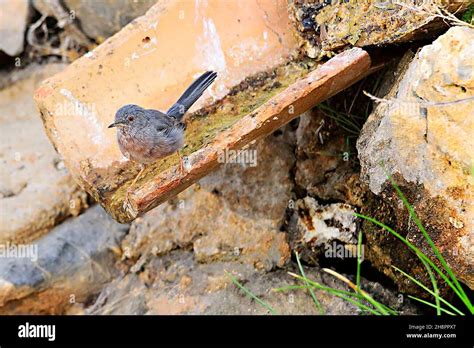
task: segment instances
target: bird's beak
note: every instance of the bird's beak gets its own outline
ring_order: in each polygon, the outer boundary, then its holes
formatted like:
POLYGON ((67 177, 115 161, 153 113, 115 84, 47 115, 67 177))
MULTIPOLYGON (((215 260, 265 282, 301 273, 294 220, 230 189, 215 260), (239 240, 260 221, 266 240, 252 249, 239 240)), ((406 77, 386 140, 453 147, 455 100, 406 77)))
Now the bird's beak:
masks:
POLYGON ((117 127, 121 127, 125 125, 124 122, 115 122, 111 124, 107 127, 110 128, 117 127))

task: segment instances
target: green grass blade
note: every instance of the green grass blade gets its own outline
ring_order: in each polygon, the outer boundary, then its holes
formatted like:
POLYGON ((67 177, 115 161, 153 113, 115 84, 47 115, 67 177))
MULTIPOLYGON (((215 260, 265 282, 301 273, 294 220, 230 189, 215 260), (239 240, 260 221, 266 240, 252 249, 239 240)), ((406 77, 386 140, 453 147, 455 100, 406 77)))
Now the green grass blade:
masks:
POLYGON ((364 219, 373 223, 381 227, 399 239, 407 245, 411 249, 421 258, 427 262, 443 279, 452 289, 456 294, 463 302, 470 311, 474 314, 474 309, 469 299, 463 296, 454 285, 451 281, 431 260, 415 246, 405 238, 386 225, 373 218, 358 213, 354 213, 354 215, 360 218, 364 219))
POLYGON ((408 295, 408 297, 412 299, 420 302, 424 304, 437 309, 437 311, 439 307, 441 311, 445 313, 450 315, 455 316, 456 314, 438 306, 438 304, 436 304, 436 305, 429 302, 421 299, 414 296, 408 295))
POLYGON ((377 316, 383 315, 383 314, 369 307, 358 301, 356 301, 350 298, 340 294, 334 293, 333 294, 333 295, 342 299, 353 304, 361 309, 369 312, 375 315, 379 315, 377 316))
POLYGON ((422 262, 424 265, 427 271, 429 276, 432 283, 436 306, 437 314, 439 316, 441 315, 441 311, 439 291, 437 284, 436 278, 435 278, 430 266, 420 257, 419 257, 422 262))
POLYGON ((362 251, 362 230, 360 230, 358 236, 357 255, 357 264, 356 283, 357 289, 360 289, 360 283, 361 265, 362 261, 361 257, 362 251))
POLYGON ((298 267, 303 278, 304 278, 305 286, 306 284, 308 290, 310 293, 314 303, 316 307, 321 314, 324 314, 324 311, 321 305, 317 299, 312 288, 307 281, 307 279, 299 258, 298 252, 295 252, 296 259, 297 261, 298 267))
POLYGON ((271 289, 274 291, 279 292, 283 292, 293 290, 297 290, 306 289, 306 286, 304 285, 287 285, 287 286, 271 289))
POLYGON ((243 292, 262 306, 269 310, 271 314, 277 314, 275 310, 267 303, 259 298, 249 290, 238 282, 236 278, 232 276, 229 272, 225 271, 226 274, 236 286, 242 290, 243 292))
MULTIPOLYGON (((322 285, 322 284, 315 282, 296 274, 291 273, 289 274, 302 281, 307 282, 312 286, 316 288, 327 292, 335 296, 345 299, 349 297, 354 297, 360 300, 366 300, 362 295, 355 293, 350 292, 343 290, 336 289, 322 285)), ((361 303, 363 302, 352 300, 348 302, 350 302, 362 309, 366 310, 376 315, 380 315, 382 314, 373 309, 361 303)), ((278 291, 281 289, 284 291, 285 288, 280 288, 274 290, 278 291)))
MULTIPOLYGON (((410 205, 406 198, 398 186, 390 175, 386 173, 392 185, 405 206, 408 210, 410 216, 424 236, 431 248, 443 267, 449 275, 457 289, 460 294, 461 299, 467 299, 467 296, 464 291, 453 272, 437 248, 418 217, 412 205, 410 205)), ((474 308, 470 304, 470 308, 473 314, 474 312, 474 308)))
POLYGON ((331 288, 327 286, 325 286, 321 284, 311 280, 307 278, 306 279, 299 275, 289 272, 290 275, 300 280, 308 282, 312 287, 326 291, 333 291, 350 296, 356 297, 360 299, 364 299, 362 295, 360 295, 357 293, 350 292, 348 291, 331 288))
POLYGON ((344 119, 339 116, 336 116, 332 114, 328 113, 325 112, 324 115, 334 120, 338 123, 338 126, 342 128, 348 132, 355 135, 360 133, 360 131, 357 126, 354 125, 350 122, 345 121, 344 119))
POLYGON ((331 288, 310 280, 310 279, 302 277, 296 274, 289 272, 289 274, 298 279, 309 283, 310 285, 333 294, 337 293, 349 296, 358 298, 358 299, 366 301, 377 309, 379 314, 387 315, 391 314, 396 315, 399 314, 394 310, 378 302, 374 299, 367 295, 363 292, 354 293, 342 290, 331 288))
MULTIPOLYGON (((325 288, 321 288, 311 285, 309 286, 311 286, 327 292, 333 294, 331 295, 336 296, 344 299, 354 304, 360 308, 367 311, 371 312, 375 310, 369 307, 358 301, 354 301, 354 302, 347 300, 345 295, 354 297, 363 300, 363 297, 355 293, 351 293, 336 289, 333 289, 328 287, 324 289, 325 288)), ((307 289, 307 285, 291 285, 283 287, 273 289, 273 290, 278 292, 282 292, 290 290, 294 290, 307 289)), ((372 313, 378 315, 381 313, 375 312, 377 313, 372 313)))
POLYGON ((322 112, 323 110, 324 115, 336 121, 340 127, 344 128, 347 131, 354 134, 360 134, 361 127, 353 120, 356 116, 339 112, 329 106, 323 104, 319 104, 318 107, 322 112))
POLYGON ((462 20, 467 23, 472 24, 474 24, 474 4, 470 4, 465 12, 462 17, 462 20))
MULTIPOLYGON (((419 286, 432 295, 435 296, 435 293, 430 289, 423 284, 412 276, 400 269, 395 266, 392 266, 392 267, 406 277, 417 285, 419 286)), ((439 300, 445 304, 460 315, 464 315, 464 313, 455 307, 450 303, 442 297, 438 296, 439 300)))
POLYGON ((384 315, 388 315, 390 314, 384 307, 384 306, 377 301, 371 296, 367 293, 361 289, 360 289, 348 279, 347 278, 332 270, 327 268, 322 270, 332 275, 342 281, 348 285, 355 291, 361 295, 371 304, 384 315))
POLYGON ((364 298, 378 310, 379 310, 381 314, 386 315, 390 315, 390 312, 385 309, 385 306, 377 301, 373 298, 364 292, 363 294, 364 298))

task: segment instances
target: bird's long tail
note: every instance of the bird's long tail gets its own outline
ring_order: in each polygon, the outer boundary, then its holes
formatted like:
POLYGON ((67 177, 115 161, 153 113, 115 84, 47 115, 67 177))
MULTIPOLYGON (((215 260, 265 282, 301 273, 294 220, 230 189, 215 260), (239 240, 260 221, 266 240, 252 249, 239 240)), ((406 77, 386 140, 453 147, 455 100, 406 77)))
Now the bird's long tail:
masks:
POLYGON ((208 71, 203 74, 190 85, 183 94, 173 106, 167 111, 167 115, 175 118, 180 120, 187 111, 199 98, 203 93, 213 82, 217 78, 217 73, 212 71, 208 71))

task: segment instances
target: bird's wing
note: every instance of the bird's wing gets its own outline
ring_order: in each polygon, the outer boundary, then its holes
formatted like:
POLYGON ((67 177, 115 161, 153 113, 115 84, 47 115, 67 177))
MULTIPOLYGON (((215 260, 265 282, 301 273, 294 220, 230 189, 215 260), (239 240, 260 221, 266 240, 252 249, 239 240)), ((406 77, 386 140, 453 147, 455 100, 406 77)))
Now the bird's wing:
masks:
POLYGON ((167 111, 167 115, 175 118, 181 120, 184 114, 198 99, 204 92, 213 82, 217 78, 217 73, 212 71, 208 71, 203 74, 190 85, 183 94, 173 106, 167 111))
POLYGON ((147 112, 150 117, 150 122, 156 130, 156 131, 160 132, 170 130, 175 127, 176 127, 176 120, 168 115, 156 110, 149 109, 147 112))

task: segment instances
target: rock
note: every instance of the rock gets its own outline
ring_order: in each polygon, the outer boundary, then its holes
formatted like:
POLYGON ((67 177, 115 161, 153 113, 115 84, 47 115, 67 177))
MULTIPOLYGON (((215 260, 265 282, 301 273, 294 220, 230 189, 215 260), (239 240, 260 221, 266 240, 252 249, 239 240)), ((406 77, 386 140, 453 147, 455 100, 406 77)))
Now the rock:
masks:
MULTIPOLYGON (((456 275, 470 287, 474 289, 474 252, 472 241, 474 237, 474 179, 472 175, 474 146, 472 135, 474 131, 474 77, 472 59, 474 55, 474 30, 466 27, 454 27, 430 45, 423 47, 410 64, 400 80, 386 97, 390 101, 381 103, 367 122, 358 141, 358 146, 363 178, 373 192, 379 195, 384 202, 397 212, 402 210, 403 206, 388 181, 385 171, 394 177, 407 196, 431 237, 456 275)), ((434 257, 415 224, 411 222, 406 227, 407 237, 426 253, 434 257)), ((405 215, 398 214, 398 223, 409 221, 405 211, 405 215)))
POLYGON ((18 55, 23 52, 24 40, 25 32, 29 16, 29 1, 2 1, 0 4, 0 50, 13 57, 18 55))
MULTIPOLYGON (((257 272, 252 266, 233 261, 221 261, 203 264, 195 261, 192 252, 183 250, 176 250, 167 254, 154 258, 139 275, 129 274, 122 279, 117 279, 106 286, 94 305, 86 309, 86 314, 150 314, 154 315, 173 314, 257 315, 268 314, 268 310, 247 296, 235 286, 225 272, 232 274, 238 281, 273 308, 277 314, 318 314, 310 295, 303 291, 275 292, 276 288, 298 284, 286 271, 299 272, 292 264, 286 270, 278 270, 267 273, 257 272)), ((396 294, 362 278, 362 288, 369 290, 378 299, 405 314, 414 314, 418 312, 409 301, 400 303, 396 294)), ((316 290, 315 295, 327 314, 356 314, 361 313, 354 306, 325 292, 316 290)), ((321 276, 318 268, 306 268, 305 272, 308 278, 341 290, 348 290, 341 282, 326 274, 321 276)))
POLYGON ((43 117, 47 133, 60 154, 64 157, 66 166, 85 189, 119 221, 130 221, 181 192, 216 167, 218 152, 228 148, 239 149, 250 142, 271 133, 316 103, 361 78, 369 71, 370 59, 366 52, 356 49, 332 60, 326 67, 307 75, 316 66, 312 61, 291 62, 297 46, 288 23, 286 4, 282 2, 250 0, 243 8, 236 2, 229 3, 225 10, 218 3, 160 2, 98 47, 76 61, 63 72, 48 80, 37 90, 35 98, 43 117), (190 168, 182 178, 178 173, 178 156, 171 156, 149 167, 135 187, 129 188, 140 168, 123 157, 118 148, 114 130, 107 129, 117 109, 125 104, 134 103, 149 108, 165 110, 173 103, 197 74, 210 69, 217 71, 219 77, 187 116, 187 134, 183 154, 188 157, 190 168), (57 114, 55 107, 58 103, 67 105, 67 113, 63 116, 57 114), (294 86, 276 100, 268 100, 294 83, 294 86), (256 113, 251 113, 266 102, 265 106, 256 113), (294 82, 306 75, 307 81, 294 82), (177 27, 176 17, 184 19, 177 27), (131 193, 125 201, 125 194, 130 188, 131 193), (210 103, 223 98, 219 103, 210 103), (178 41, 180 49, 175 49, 178 41))
POLYGON ((103 288, 94 304, 85 310, 85 314, 100 314, 105 315, 112 314, 135 315, 145 314, 148 309, 146 302, 147 287, 144 281, 141 281, 138 275, 129 273, 122 277, 118 277, 113 280, 103 288))
POLYGON ((72 0, 65 0, 64 3, 68 7, 69 11, 73 11, 80 23, 81 27, 85 34, 99 42, 103 42, 105 39, 114 34, 134 19, 146 13, 149 8, 156 3, 156 0, 141 0, 137 1, 119 0, 94 1, 72 0))
POLYGON ((78 217, 73 218, 54 228, 51 232, 34 243, 18 245, 1 245, 0 280, 0 314, 61 314, 74 304, 86 303, 92 296, 100 291, 104 283, 108 282, 117 274, 117 270, 113 267, 117 258, 113 251, 118 250, 119 243, 128 229, 128 225, 120 225, 113 220, 97 205, 78 217), (13 250, 19 251, 16 255, 12 254, 13 250), (21 258, 19 254, 21 250, 24 250, 21 258))
POLYGON ((468 2, 452 1, 426 1, 418 0, 408 3, 401 2, 404 6, 387 1, 372 0, 363 2, 345 1, 319 1, 289 0, 289 7, 290 17, 295 28, 301 44, 310 58, 319 58, 326 55, 331 56, 336 52, 346 48, 355 46, 360 47, 385 45, 409 42, 432 37, 447 27, 443 21, 432 14, 436 13, 438 5, 453 13, 462 13, 467 7, 468 2))
POLYGON ((0 131, 2 135, 0 141, 0 159, 2 163, 0 174, 0 244, 8 241, 18 243, 26 243, 44 234, 56 224, 71 215, 78 215, 87 204, 85 193, 79 189, 45 135, 41 120, 33 102, 32 95, 34 90, 43 79, 63 70, 64 64, 51 64, 43 66, 31 66, 25 69, 14 72, 13 84, 0 91, 0 131))
POLYGON ((306 197, 303 199, 296 201, 291 219, 290 218, 289 229, 291 244, 291 249, 298 252, 303 260, 314 265, 319 263, 316 261, 320 256, 333 257, 338 257, 338 245, 342 244, 340 247, 342 254, 342 258, 352 253, 351 257, 356 257, 357 237, 357 227, 354 208, 347 204, 339 203, 334 203, 326 205, 321 205, 314 198, 306 197))
POLYGON ((154 255, 163 254, 178 247, 185 248, 192 246, 197 262, 211 262, 217 260, 238 260, 252 265, 257 268, 269 270, 275 267, 281 267, 289 260, 290 252, 284 233, 279 232, 291 194, 292 184, 290 177, 290 171, 294 162, 294 157, 290 146, 284 142, 284 136, 274 137, 270 136, 246 150, 257 160, 253 163, 233 164, 229 163, 179 195, 173 200, 160 206, 133 222, 129 234, 124 241, 123 248, 126 256, 136 259, 140 258, 135 269, 140 269, 143 263, 154 255))
POLYGON ((302 229, 303 233, 301 236, 305 243, 314 243, 314 245, 320 245, 332 240, 337 239, 347 243, 356 242, 355 234, 356 230, 356 225, 353 208, 348 204, 335 203, 327 205, 321 205, 313 198, 307 197, 296 202, 296 209, 305 218, 299 220, 299 225, 302 229))
POLYGON ((81 30, 76 19, 76 13, 65 8, 63 2, 59 0, 32 0, 32 5, 40 15, 38 19, 35 15, 36 21, 30 25, 26 36, 29 50, 29 55, 38 58, 44 56, 60 56, 63 62, 67 61, 71 62, 84 54, 88 51, 96 46, 81 30))
POLYGON ((347 203, 359 207, 363 205, 363 199, 366 191, 361 185, 357 168, 353 165, 351 150, 347 143, 348 134, 344 133, 340 127, 322 113, 319 109, 315 108, 300 116, 300 120, 296 134, 297 142, 296 155, 297 159, 296 166, 295 181, 299 188, 308 195, 324 201, 337 201, 347 203))

